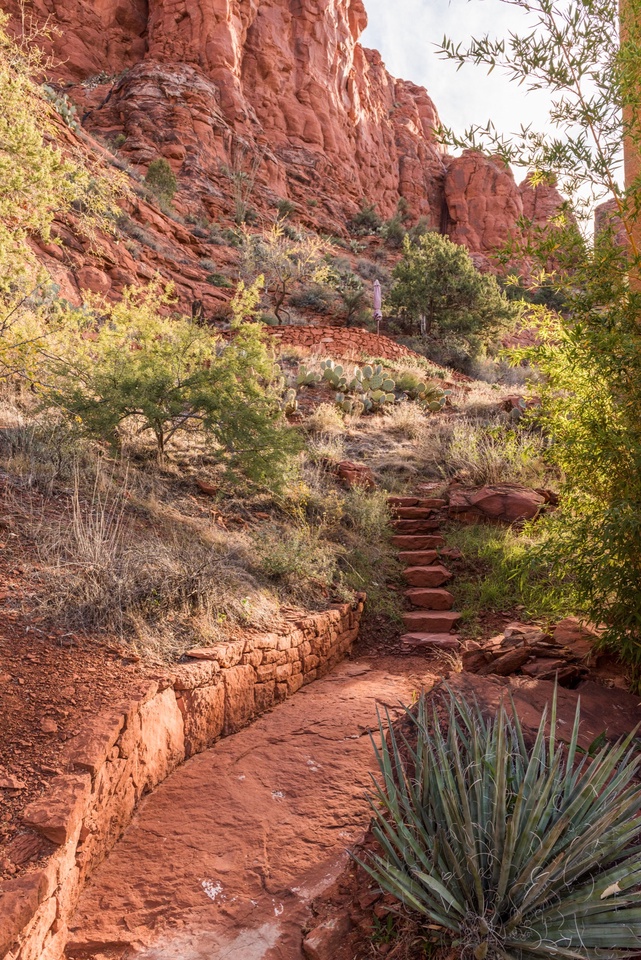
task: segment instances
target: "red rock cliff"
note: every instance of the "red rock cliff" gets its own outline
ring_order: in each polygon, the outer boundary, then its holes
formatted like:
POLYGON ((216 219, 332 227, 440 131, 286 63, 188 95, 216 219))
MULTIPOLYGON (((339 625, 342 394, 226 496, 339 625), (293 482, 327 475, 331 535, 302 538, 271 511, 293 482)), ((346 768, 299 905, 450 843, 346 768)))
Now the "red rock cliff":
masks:
MULTIPOLYGON (((59 65, 53 73, 79 107, 85 130, 119 142, 121 151, 142 173, 153 158, 165 156, 180 178, 179 211, 224 220, 233 208, 235 186, 249 194, 248 203, 260 212, 273 212, 280 197, 296 201, 300 218, 310 226, 339 236, 363 202, 374 204, 385 218, 393 214, 402 196, 415 219, 424 215, 432 226, 483 256, 505 240, 524 208, 522 190, 504 165, 472 153, 451 159, 436 140, 437 110, 424 88, 390 76, 377 52, 365 49, 358 42, 367 20, 362 0, 132 0, 33 0, 33 12, 60 29, 50 44, 59 65)), ((538 204, 529 186, 525 203, 535 216, 550 203, 538 204)), ((5 0, 9 12, 18 0, 5 0)))

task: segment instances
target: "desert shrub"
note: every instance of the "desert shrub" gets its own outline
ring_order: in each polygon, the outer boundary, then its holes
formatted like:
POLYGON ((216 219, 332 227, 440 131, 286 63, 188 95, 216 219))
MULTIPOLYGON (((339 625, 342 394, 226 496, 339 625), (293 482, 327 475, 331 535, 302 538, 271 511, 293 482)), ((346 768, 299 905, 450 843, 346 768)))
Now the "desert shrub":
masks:
POLYGON ((425 694, 408 714, 409 731, 398 733, 387 716, 387 725, 380 724, 381 747, 375 747, 380 774, 371 803, 374 815, 373 832, 381 848, 361 863, 379 885, 419 917, 424 925, 426 945, 434 925, 445 931, 462 956, 483 960, 520 960, 524 956, 580 958, 627 955, 618 951, 637 950, 641 935, 641 854, 639 848, 641 789, 636 781, 640 762, 631 746, 633 734, 615 746, 596 744, 587 752, 579 746, 580 707, 571 733, 556 726, 556 694, 549 713, 544 711, 534 744, 528 745, 515 710, 509 715, 502 699, 496 714, 487 720, 479 704, 445 693, 441 711, 428 709, 425 694))
POLYGON ((414 244, 407 237, 404 242, 402 258, 393 270, 393 286, 387 297, 387 306, 407 321, 411 331, 418 330, 425 335, 453 334, 467 338, 472 349, 475 342, 486 340, 514 321, 518 315, 518 308, 507 300, 493 276, 481 274, 476 268, 467 250, 439 234, 429 232, 414 244))
POLYGON ((540 485, 551 481, 554 475, 546 463, 547 441, 538 431, 512 426, 507 418, 499 417, 492 422, 483 422, 471 417, 462 417, 456 420, 437 421, 433 429, 424 437, 419 454, 427 471, 434 476, 454 477, 470 484, 479 485, 506 482, 540 485))
POLYGON ((150 163, 145 176, 145 183, 154 194, 161 200, 168 204, 174 199, 178 184, 177 179, 169 163, 165 158, 159 157, 154 160, 150 163))
POLYGON ((230 279, 221 273, 215 271, 208 274, 206 278, 207 282, 217 287, 229 289, 233 287, 234 285, 230 279))
POLYGON ((407 232, 411 242, 416 243, 424 236, 432 230, 429 219, 427 217, 423 216, 418 219, 415 225, 409 228, 407 232))
POLYGON ((278 217, 282 219, 286 219, 294 213, 296 209, 295 203, 285 198, 280 198, 277 203, 277 209, 278 217))
POLYGON ((371 261, 363 259, 358 259, 356 266, 356 272, 365 280, 373 282, 377 280, 383 285, 387 285, 390 280, 390 273, 385 267, 371 261))
POLYGON ((349 270, 342 270, 335 273, 333 280, 333 285, 341 302, 344 321, 347 327, 353 322, 363 324, 370 318, 371 314, 369 308, 370 300, 361 278, 349 270))
POLYGON ((402 217, 397 213, 395 216, 384 222, 380 229, 380 233, 384 240, 387 246, 396 249, 400 248, 407 233, 405 226, 404 228, 402 217))
POLYGON ((304 310, 311 310, 318 314, 324 314, 328 313, 332 305, 332 296, 331 291, 321 284, 313 283, 302 287, 290 296, 289 301, 290 306, 304 310))
POLYGON ((317 433, 307 441, 307 448, 310 458, 315 462, 323 462, 338 463, 345 459, 345 442, 341 433, 333 432, 335 433, 317 433))
MULTIPOLYGON (((220 343, 205 329, 188 318, 165 319, 160 311, 167 305, 168 295, 154 286, 142 291, 127 289, 117 305, 96 301, 100 322, 93 313, 72 310, 60 332, 57 356, 50 355, 45 403, 58 407, 88 435, 119 445, 121 424, 134 421, 141 432, 152 434, 161 460, 175 435, 189 433, 208 454, 228 469, 241 471, 254 481, 280 485, 286 480, 295 435, 284 424, 277 391, 271 386, 276 371, 262 339, 259 324, 237 323, 232 340, 220 343)), ((247 299, 252 291, 242 291, 247 299)))
POLYGON ((258 276, 264 277, 264 292, 280 324, 283 319, 285 303, 300 286, 308 283, 321 284, 328 278, 329 267, 324 258, 328 247, 320 238, 310 236, 289 238, 282 223, 278 223, 261 235, 243 234, 243 251, 242 264, 243 274, 252 281, 258 276))
POLYGON ((383 223, 374 205, 363 202, 361 209, 357 212, 349 223, 348 228, 353 235, 361 237, 377 233, 383 223))
POLYGON ((263 527, 253 538, 253 555, 254 569, 270 581, 281 595, 312 606, 325 602, 332 591, 338 578, 338 557, 344 551, 340 545, 326 538, 322 527, 301 521, 296 525, 263 527))
POLYGON ((346 522, 362 537, 367 540, 369 544, 385 541, 389 538, 391 532, 389 526, 391 518, 389 507, 387 501, 387 493, 383 490, 369 490, 362 487, 356 487, 349 490, 344 496, 344 514, 346 522))
POLYGON ((191 525, 182 525, 179 520, 141 526, 130 506, 133 491, 98 469, 89 484, 76 473, 70 502, 57 523, 44 518, 33 530, 43 563, 37 578, 46 589, 39 591, 40 608, 46 619, 74 628, 116 631, 136 644, 136 636, 147 652, 166 658, 179 654, 197 639, 213 639, 231 623, 260 622, 260 610, 269 606, 265 598, 260 596, 257 582, 248 572, 243 547, 203 524, 197 534, 191 525))
POLYGON ((341 413, 334 404, 326 403, 322 403, 306 418, 305 425, 308 430, 313 433, 325 434, 334 433, 342 433, 345 429, 345 424, 344 419, 341 413))
POLYGON ((75 424, 49 411, 45 415, 20 417, 19 422, 0 429, 0 458, 6 471, 12 475, 20 478, 23 485, 38 487, 44 492, 51 492, 53 486, 57 480, 70 481, 79 469, 86 467, 92 460, 90 452, 82 441, 75 424))
POLYGON ((419 404, 409 401, 394 405, 390 410, 385 410, 385 428, 394 433, 412 439, 418 438, 426 428, 427 420, 419 404))

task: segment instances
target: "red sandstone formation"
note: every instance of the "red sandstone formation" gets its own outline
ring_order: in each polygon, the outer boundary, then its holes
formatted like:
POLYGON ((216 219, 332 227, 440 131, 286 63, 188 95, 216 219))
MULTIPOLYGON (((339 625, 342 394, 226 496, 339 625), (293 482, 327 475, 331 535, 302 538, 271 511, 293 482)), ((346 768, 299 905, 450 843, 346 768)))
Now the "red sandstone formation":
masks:
MULTIPOLYGON (((377 52, 363 48, 357 41, 368 20, 361 0, 270 0, 240 4, 225 0, 121 0, 115 3, 80 0, 33 0, 34 15, 61 28, 51 47, 60 64, 55 73, 79 108, 85 129, 112 140, 123 136, 122 152, 142 173, 156 156, 166 157, 180 178, 178 205, 181 212, 221 219, 229 216, 239 175, 245 174, 249 205, 273 215, 279 197, 295 201, 299 217, 311 226, 340 235, 363 201, 375 204, 383 217, 393 215, 400 197, 406 198, 413 217, 425 216, 432 226, 464 244, 485 264, 485 255, 503 243, 524 211, 532 209, 538 222, 560 199, 552 187, 518 186, 504 163, 468 151, 458 158, 449 158, 436 140, 437 112, 425 89, 390 76, 377 52)), ((8 0, 7 7, 15 12, 17 0, 8 0)))

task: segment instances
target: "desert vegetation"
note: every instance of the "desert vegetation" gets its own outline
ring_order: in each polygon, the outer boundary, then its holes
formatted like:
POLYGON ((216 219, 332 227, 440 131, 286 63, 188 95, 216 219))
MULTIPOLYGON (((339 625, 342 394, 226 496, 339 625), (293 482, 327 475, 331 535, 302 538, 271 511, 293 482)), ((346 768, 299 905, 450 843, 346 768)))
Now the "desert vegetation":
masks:
MULTIPOLYGON (((553 90, 552 132, 505 140, 490 125, 442 139, 530 168, 527 189, 562 187, 564 199, 546 224, 519 221, 502 249, 477 260, 402 197, 376 203, 353 185, 347 213, 326 194, 306 195, 308 173, 286 178, 268 142, 255 146, 227 130, 229 164, 201 165, 161 138, 139 164, 118 157, 130 138, 113 133, 91 142, 66 91, 38 81, 48 71, 34 38, 16 42, 0 17, 0 474, 2 562, 21 587, 11 598, 11 614, 51 642, 111 651, 145 677, 202 655, 202 650, 342 604, 348 621, 367 593, 361 633, 367 657, 407 657, 399 634, 418 617, 462 617, 460 634, 416 630, 411 657, 430 655, 437 674, 456 673, 510 622, 538 628, 544 654, 555 640, 545 631, 566 616, 587 622, 619 673, 598 681, 641 687, 641 407, 639 177, 621 183, 620 140, 639 153, 639 28, 632 15, 617 45, 613 5, 571 3, 564 13, 554 4, 516 0, 538 25, 536 34, 441 45, 443 57, 506 69, 518 83, 553 90), (463 495, 485 490, 495 501, 524 489, 534 507, 529 513, 475 512, 463 495), (596 200, 615 201, 595 235, 586 226, 596 200), (377 281, 390 340, 372 335, 368 351, 358 346, 379 322, 377 281), (314 343, 305 347, 285 335, 312 318, 314 343), (279 171, 278 193, 264 182, 266 166, 279 171), (398 553, 423 573, 409 580, 398 553), (434 562, 441 580, 420 582, 434 562), (426 534, 413 551, 401 541, 426 534)), ((558 688, 531 738, 506 698, 489 710, 446 691, 429 700, 418 687, 400 723, 387 714, 374 737, 380 775, 371 798, 375 846, 360 858, 361 867, 419 933, 403 955, 394 920, 369 945, 401 960, 448 956, 477 960, 626 955, 639 944, 639 780, 634 732, 614 746, 602 738, 585 745, 578 709, 572 730, 557 725, 558 688)), ((587 676, 589 653, 571 682, 587 676)))

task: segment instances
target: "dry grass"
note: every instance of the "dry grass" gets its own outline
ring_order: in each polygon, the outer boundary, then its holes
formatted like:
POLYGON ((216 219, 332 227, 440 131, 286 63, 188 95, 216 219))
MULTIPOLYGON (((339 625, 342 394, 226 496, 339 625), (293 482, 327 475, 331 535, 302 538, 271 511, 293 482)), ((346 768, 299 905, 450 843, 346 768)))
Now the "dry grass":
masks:
POLYGON ((534 431, 515 428, 505 419, 499 418, 489 423, 468 417, 457 419, 441 419, 429 433, 420 439, 418 455, 421 457, 426 475, 433 477, 453 478, 472 485, 478 485, 511 482, 529 485, 541 485, 552 481, 544 459, 546 443, 542 435, 534 431))
POLYGON ((404 402, 399 404, 395 404, 389 411, 385 411, 384 416, 386 421, 385 428, 388 432, 412 439, 416 439, 424 433, 429 419, 418 404, 409 402, 404 402))
POLYGON ((128 488, 98 471, 91 491, 84 491, 77 475, 67 510, 54 522, 44 515, 32 531, 41 555, 38 600, 43 615, 72 629, 99 630, 137 639, 143 653, 173 658, 195 642, 212 642, 227 635, 232 624, 268 624, 278 607, 249 572, 250 540, 227 535, 213 525, 203 525, 196 535, 195 525, 185 519, 181 522, 142 523, 139 511, 131 508, 128 488))
POLYGON ((321 403, 315 409, 305 420, 305 426, 307 430, 314 434, 331 434, 342 433, 345 429, 345 421, 342 413, 335 404, 325 403, 321 403))

